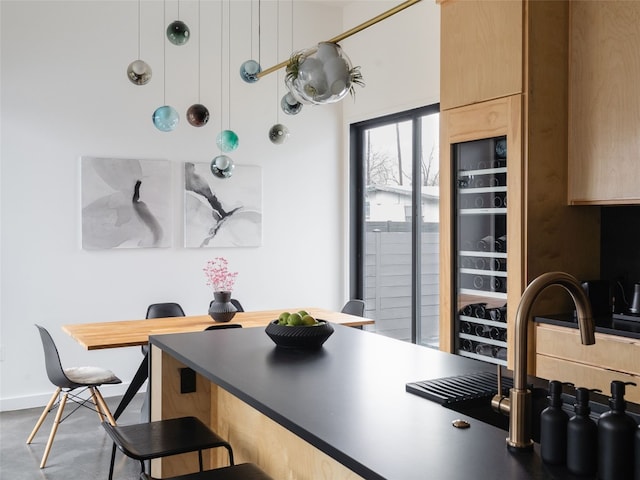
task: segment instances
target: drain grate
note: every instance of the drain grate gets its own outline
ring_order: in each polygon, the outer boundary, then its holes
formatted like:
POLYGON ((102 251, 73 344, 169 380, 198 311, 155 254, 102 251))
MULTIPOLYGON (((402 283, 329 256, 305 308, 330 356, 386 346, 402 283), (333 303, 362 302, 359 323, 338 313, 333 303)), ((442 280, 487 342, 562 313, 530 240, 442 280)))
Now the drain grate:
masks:
MULTIPOLYGON (((464 401, 491 397, 497 393, 497 374, 489 371, 471 374, 407 383, 406 386, 406 391, 443 405, 448 405, 464 401)), ((502 377, 502 384, 503 394, 507 394, 513 383, 511 378, 502 377)))

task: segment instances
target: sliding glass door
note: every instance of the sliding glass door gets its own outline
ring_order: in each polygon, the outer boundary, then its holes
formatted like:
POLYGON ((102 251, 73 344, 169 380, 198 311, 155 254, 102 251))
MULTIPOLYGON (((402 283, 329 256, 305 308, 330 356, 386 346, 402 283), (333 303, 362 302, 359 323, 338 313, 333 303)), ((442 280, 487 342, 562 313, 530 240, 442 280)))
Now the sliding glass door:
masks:
POLYGON ((438 292, 439 238, 439 166, 438 135, 439 105, 435 105, 351 125, 351 297, 364 299, 366 306, 366 316, 375 319, 375 332, 395 338, 437 347, 439 304, 438 292))

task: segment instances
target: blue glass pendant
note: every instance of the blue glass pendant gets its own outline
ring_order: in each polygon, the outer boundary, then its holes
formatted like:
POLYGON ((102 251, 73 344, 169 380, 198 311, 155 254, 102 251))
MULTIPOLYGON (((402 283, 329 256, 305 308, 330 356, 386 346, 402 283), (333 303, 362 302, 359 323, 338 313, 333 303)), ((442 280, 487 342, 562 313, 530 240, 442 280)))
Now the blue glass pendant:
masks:
POLYGON ((259 79, 258 75, 261 71, 261 66, 257 61, 253 60, 246 60, 241 66, 240 71, 240 75, 243 80, 248 83, 256 83, 259 79))
POLYGON ((190 125, 197 127, 201 127, 207 124, 210 116, 208 109, 204 105, 200 104, 192 104, 187 111, 187 120, 190 125))
POLYGON ((138 59, 130 63, 127 69, 127 77, 133 84, 138 85, 144 85, 148 83, 151 79, 152 75, 152 69, 147 63, 142 60, 138 59))
POLYGON ((183 21, 177 20, 170 24, 167 28, 166 33, 168 40, 173 44, 179 46, 186 44, 189 39, 190 35, 190 31, 187 25, 183 21))
POLYGON ((210 168, 212 173, 215 177, 224 179, 231 177, 234 168, 234 164, 231 158, 225 155, 219 155, 214 158, 211 162, 210 168))
POLYGON ((281 124, 274 124, 269 131, 269 139, 273 144, 280 145, 286 142, 289 136, 289 131, 287 127, 281 124))
POLYGON ((216 143, 220 150, 224 152, 229 152, 233 151, 237 149, 239 145, 239 139, 236 133, 231 130, 223 130, 217 135, 216 139, 216 143))
POLYGON ((169 132, 174 130, 177 126, 179 122, 179 116, 177 111, 172 107, 167 105, 157 108, 154 112, 152 118, 154 124, 158 130, 165 132, 169 132))
POLYGON ((281 100, 281 108, 283 112, 289 115, 294 115, 298 114, 301 110, 303 105, 295 99, 295 97, 290 93, 285 94, 281 100))

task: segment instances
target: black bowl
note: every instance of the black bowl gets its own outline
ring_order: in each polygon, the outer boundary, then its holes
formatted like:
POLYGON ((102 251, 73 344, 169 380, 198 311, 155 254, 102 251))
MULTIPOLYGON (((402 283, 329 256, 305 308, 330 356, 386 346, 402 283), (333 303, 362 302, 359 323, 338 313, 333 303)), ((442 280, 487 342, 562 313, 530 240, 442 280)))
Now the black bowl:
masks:
POLYGON ((319 324, 307 326, 293 326, 279 325, 277 320, 273 320, 267 326, 265 331, 268 335, 278 347, 297 349, 319 349, 327 339, 333 334, 334 330, 329 322, 322 320, 317 320, 319 324))

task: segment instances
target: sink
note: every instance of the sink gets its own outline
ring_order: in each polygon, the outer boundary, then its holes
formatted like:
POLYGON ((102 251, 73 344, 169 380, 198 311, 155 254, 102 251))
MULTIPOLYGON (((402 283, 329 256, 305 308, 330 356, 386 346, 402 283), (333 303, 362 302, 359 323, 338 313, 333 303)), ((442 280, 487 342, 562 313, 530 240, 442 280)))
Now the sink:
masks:
MULTIPOLYGON (((491 400, 497 392, 497 374, 492 372, 480 372, 459 376, 447 377, 416 382, 406 383, 406 391, 435 402, 460 414, 486 423, 506 431, 509 429, 509 417, 495 411, 491 405, 491 400)), ((532 434, 534 442, 539 442, 540 432, 539 421, 540 413, 547 405, 547 389, 530 386, 532 397, 531 419, 532 423, 532 434)), ((502 394, 508 395, 508 391, 513 385, 512 378, 502 376, 502 394)))
MULTIPOLYGON (((460 414, 486 423, 506 431, 509 429, 509 417, 495 411, 491 406, 491 399, 497 392, 497 374, 490 372, 481 372, 464 375, 407 383, 406 391, 435 402, 460 414)), ((534 383, 528 385, 531 393, 531 428, 533 442, 540 443, 540 414, 548 404, 547 396, 549 391, 541 385, 548 385, 548 380, 534 379, 534 383)), ((591 412, 590 416, 596 423, 600 414, 609 410, 607 396, 592 392, 590 402, 591 412)), ((563 409, 570 417, 574 415, 575 391, 570 385, 564 385, 562 395, 563 409)), ((634 417, 636 423, 640 423, 640 405, 627 403, 627 413, 634 417)), ((508 395, 508 390, 513 386, 512 378, 502 376, 502 394, 508 395)))

